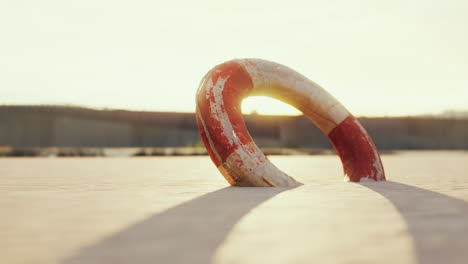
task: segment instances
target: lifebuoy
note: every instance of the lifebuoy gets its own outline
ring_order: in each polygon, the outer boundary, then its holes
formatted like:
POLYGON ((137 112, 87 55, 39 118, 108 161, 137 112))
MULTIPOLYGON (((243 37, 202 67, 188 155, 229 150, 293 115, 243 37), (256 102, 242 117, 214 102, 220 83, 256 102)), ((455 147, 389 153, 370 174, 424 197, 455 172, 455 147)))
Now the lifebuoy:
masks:
POLYGON ((239 59, 226 62, 215 67, 203 78, 197 93, 196 102, 197 106, 196 117, 200 134, 209 155, 216 166, 230 184, 236 186, 294 186, 300 183, 284 173, 268 160, 252 139, 247 129, 241 113, 241 101, 246 97, 253 95, 266 95, 290 104, 298 109, 327 135, 342 161, 346 180, 356 182, 366 179, 377 181, 385 181, 385 175, 379 154, 371 138, 356 118, 351 114, 332 96, 322 88, 302 75, 285 66, 265 60, 255 59, 239 59))

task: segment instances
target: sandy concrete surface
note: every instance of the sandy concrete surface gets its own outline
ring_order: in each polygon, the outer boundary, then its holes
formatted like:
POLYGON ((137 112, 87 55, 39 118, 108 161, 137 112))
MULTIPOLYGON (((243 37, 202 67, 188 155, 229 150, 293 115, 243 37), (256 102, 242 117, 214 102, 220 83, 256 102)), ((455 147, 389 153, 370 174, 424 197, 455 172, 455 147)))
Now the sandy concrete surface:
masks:
POLYGON ((270 157, 271 161, 305 185, 294 189, 270 188, 229 188, 208 157, 104 158, 0 158, 0 263, 61 263, 66 264, 89 263, 318 263, 468 263, 468 152, 403 152, 382 157, 389 182, 380 183, 345 183, 342 179, 342 169, 338 156, 282 156, 270 157))

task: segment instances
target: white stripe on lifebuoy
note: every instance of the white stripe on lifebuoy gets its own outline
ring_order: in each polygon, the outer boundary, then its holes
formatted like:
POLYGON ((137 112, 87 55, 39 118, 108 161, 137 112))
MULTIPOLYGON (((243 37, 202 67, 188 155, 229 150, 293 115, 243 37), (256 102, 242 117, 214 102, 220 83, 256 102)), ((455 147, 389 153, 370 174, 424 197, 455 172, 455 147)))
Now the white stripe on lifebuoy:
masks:
POLYGON ((241 114, 241 102, 245 97, 253 95, 266 95, 280 100, 292 105, 301 111, 328 136, 342 161, 345 173, 345 178, 352 181, 359 181, 363 179, 385 180, 384 170, 376 147, 365 130, 355 118, 332 96, 317 84, 291 69, 279 64, 259 59, 242 59, 227 62, 217 66, 209 72, 201 82, 197 95, 197 107, 196 116, 200 134, 211 158, 217 167, 231 185, 242 186, 296 186, 298 182, 280 170, 268 160, 254 142, 247 130, 241 114))

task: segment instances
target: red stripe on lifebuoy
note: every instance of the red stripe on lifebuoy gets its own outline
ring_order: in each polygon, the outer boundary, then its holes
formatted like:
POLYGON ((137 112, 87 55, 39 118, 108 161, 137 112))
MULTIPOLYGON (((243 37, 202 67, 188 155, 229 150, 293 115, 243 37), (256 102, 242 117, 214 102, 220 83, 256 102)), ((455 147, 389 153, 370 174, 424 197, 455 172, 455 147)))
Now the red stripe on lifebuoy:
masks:
POLYGON ((229 62, 218 66, 213 69, 211 74, 206 80, 199 92, 197 102, 199 106, 200 115, 203 119, 209 136, 213 142, 214 146, 222 161, 224 161, 240 146, 234 143, 225 133, 235 133, 241 144, 247 145, 253 141, 246 128, 243 120, 240 105, 242 100, 247 96, 253 85, 249 75, 242 66, 234 62, 229 62), (224 130, 228 122, 232 128, 232 132, 224 130))
POLYGON ((343 165, 345 176, 351 181, 360 181, 364 179, 370 179, 376 181, 385 180, 385 175, 379 154, 372 140, 362 126, 354 116, 352 114, 337 126, 328 136, 338 154, 339 155, 343 165))

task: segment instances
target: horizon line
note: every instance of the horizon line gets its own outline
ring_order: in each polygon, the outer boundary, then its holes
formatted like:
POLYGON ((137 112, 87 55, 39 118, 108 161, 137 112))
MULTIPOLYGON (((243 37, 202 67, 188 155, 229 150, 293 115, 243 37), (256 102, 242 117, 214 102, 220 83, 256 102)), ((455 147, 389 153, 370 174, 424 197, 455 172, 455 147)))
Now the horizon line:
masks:
MULTIPOLYGON (((141 109, 125 108, 101 107, 89 106, 78 104, 0 104, 0 107, 45 107, 86 109, 90 110, 101 111, 121 111, 136 112, 159 113, 170 113, 191 114, 195 114, 195 108, 194 111, 160 110, 141 109)), ((393 118, 416 117, 424 117, 455 118, 468 119, 468 108, 466 109, 447 109, 442 111, 438 113, 422 113, 418 114, 398 115, 394 115, 390 114, 386 115, 355 115, 356 117, 373 118, 393 118)), ((243 115, 253 116, 257 115, 260 116, 283 117, 294 117, 303 116, 302 111, 298 114, 269 114, 259 113, 254 111, 249 113, 243 113, 243 115)))

